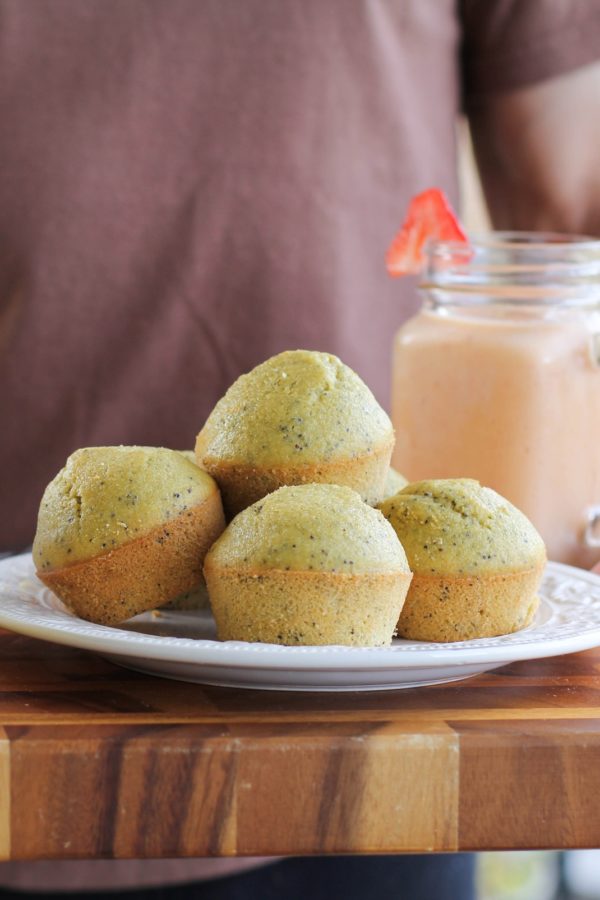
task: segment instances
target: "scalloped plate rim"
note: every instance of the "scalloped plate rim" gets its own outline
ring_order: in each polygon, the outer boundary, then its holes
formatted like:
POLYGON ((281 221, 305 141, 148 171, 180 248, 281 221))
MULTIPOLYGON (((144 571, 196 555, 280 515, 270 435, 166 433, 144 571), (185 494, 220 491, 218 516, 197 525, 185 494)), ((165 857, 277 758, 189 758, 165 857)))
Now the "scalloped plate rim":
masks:
MULTIPOLYGON (((559 563, 548 563, 542 584, 541 607, 547 619, 512 635, 483 639, 485 646, 477 646, 477 640, 432 647, 427 643, 395 641, 391 648, 366 648, 335 646, 285 647, 274 645, 229 642, 183 637, 161 637, 87 623, 65 611, 48 607, 40 601, 44 592, 50 593, 36 578, 30 553, 0 561, 0 627, 43 640, 117 657, 143 659, 147 671, 151 671, 154 663, 183 663, 204 668, 257 671, 280 670, 290 673, 332 673, 352 670, 357 672, 357 687, 360 687, 360 671, 368 673, 397 671, 400 678, 404 669, 424 671, 444 666, 458 670, 464 666, 481 665, 481 671, 511 662, 553 656, 588 649, 600 645, 600 575, 559 563), (589 589, 587 599, 598 616, 598 622, 589 624, 576 633, 544 637, 543 628, 552 627, 552 618, 565 602, 555 596, 549 597, 545 586, 553 579, 560 586, 575 584, 589 589), (29 620, 32 604, 43 623, 29 620), (11 608, 2 608, 2 599, 11 601, 11 608)), ((164 674, 158 665, 155 674, 164 674)))

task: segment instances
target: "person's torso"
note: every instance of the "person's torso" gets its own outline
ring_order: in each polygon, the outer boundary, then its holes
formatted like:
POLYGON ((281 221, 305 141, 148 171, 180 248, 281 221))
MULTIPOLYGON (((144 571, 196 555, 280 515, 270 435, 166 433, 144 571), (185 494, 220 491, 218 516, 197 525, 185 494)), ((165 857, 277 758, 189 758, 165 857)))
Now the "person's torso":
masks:
POLYGON ((2 520, 0 546, 17 548, 32 539, 36 507, 44 486, 76 446, 127 442, 189 448, 214 402, 240 373, 284 348, 331 350, 359 372, 386 404, 392 331, 418 305, 413 285, 389 281, 382 258, 411 194, 431 185, 441 186, 456 200, 454 126, 458 103, 458 31, 453 0, 283 0, 190 0, 127 2, 62 0, 34 5, 5 0, 0 3, 0 454, 2 520))

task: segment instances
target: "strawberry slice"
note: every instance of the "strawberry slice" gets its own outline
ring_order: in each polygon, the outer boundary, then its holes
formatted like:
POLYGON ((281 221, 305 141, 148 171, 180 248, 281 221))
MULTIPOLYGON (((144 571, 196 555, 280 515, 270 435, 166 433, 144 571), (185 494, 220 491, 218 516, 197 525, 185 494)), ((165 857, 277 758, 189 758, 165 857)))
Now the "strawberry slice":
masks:
POLYGON ((403 225, 391 244, 386 256, 387 269, 390 275, 397 277, 407 274, 415 274, 421 271, 425 263, 424 246, 428 239, 457 242, 468 244, 468 239, 443 191, 437 188, 431 188, 412 198, 403 225))

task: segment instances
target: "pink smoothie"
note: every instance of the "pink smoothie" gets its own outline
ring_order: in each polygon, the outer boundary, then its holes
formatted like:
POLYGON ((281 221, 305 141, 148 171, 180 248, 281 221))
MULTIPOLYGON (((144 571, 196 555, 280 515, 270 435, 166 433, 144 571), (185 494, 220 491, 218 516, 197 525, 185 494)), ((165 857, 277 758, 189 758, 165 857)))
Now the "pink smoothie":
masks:
POLYGON ((440 477, 473 477, 505 496, 531 519, 544 538, 550 559, 586 566, 600 560, 600 550, 584 546, 583 539, 589 508, 600 503, 600 375, 594 331, 600 331, 597 314, 524 308, 499 316, 484 310, 443 312, 424 310, 398 332, 394 345, 392 415, 397 437, 393 465, 411 480, 440 477))

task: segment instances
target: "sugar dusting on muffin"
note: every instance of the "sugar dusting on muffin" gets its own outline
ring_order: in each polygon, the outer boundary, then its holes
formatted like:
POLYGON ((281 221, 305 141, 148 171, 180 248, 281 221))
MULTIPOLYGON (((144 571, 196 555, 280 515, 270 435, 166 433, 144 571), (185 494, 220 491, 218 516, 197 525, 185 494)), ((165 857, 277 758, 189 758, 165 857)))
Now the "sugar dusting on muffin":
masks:
POLYGON ((531 622, 538 605, 537 591, 546 559, 544 543, 534 527, 522 513, 494 491, 471 479, 447 479, 424 481, 409 485, 379 506, 393 526, 406 551, 413 578, 398 624, 398 634, 409 639, 445 642, 495 636, 519 630, 531 622))
POLYGON ((84 448, 73 453, 61 470, 46 488, 41 503, 32 555, 39 570, 49 570, 116 549, 160 524, 172 520, 188 509, 202 502, 216 489, 212 478, 178 453, 162 448, 117 446, 84 448))
POLYGON ((496 492, 472 479, 441 479, 423 481, 407 485, 399 493, 380 504, 379 508, 394 527, 406 551, 414 571, 435 574, 483 574, 532 567, 545 558, 545 546, 539 534, 524 514, 496 492))
POLYGON ((405 554, 393 530, 381 513, 365 504, 357 493, 343 486, 314 484, 281 488, 239 514, 207 554, 204 569, 219 637, 224 640, 241 640, 291 644, 346 644, 358 646, 378 646, 390 644, 411 577, 405 554))

